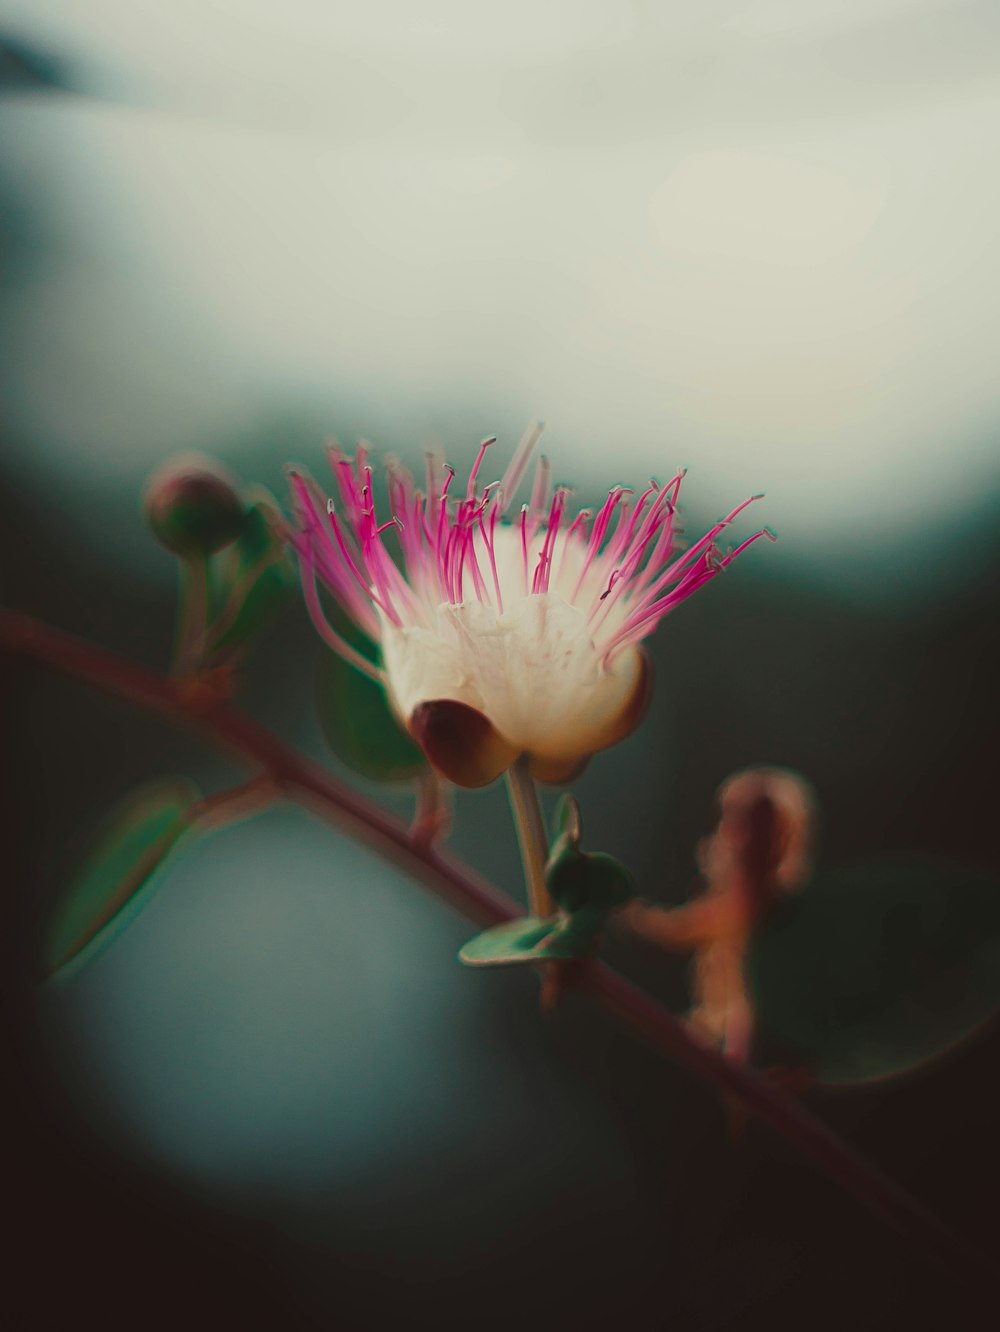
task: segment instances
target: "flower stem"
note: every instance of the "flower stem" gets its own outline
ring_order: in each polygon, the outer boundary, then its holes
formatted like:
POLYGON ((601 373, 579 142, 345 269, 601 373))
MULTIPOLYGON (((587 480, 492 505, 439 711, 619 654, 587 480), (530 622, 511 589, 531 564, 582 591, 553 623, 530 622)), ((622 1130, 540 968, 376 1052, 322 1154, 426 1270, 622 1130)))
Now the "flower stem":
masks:
POLYGON ((512 811, 523 863, 527 890, 529 914, 545 918, 553 913, 554 906, 545 882, 545 867, 548 856, 547 836, 536 787, 528 767, 528 757, 522 754, 509 769, 506 776, 512 811))
POLYGON ((208 557, 202 553, 194 553, 179 561, 179 583, 176 634, 172 674, 179 676, 193 674, 197 666, 197 660, 204 638, 209 618, 210 604, 210 573, 208 557))
POLYGON ((269 775, 264 773, 246 782, 205 797, 196 803, 190 811, 189 818, 200 826, 202 831, 216 831, 231 824, 251 818, 270 808, 282 799, 282 792, 269 775))
MULTIPOLYGON (((281 792, 291 795, 401 868, 482 928, 517 917, 517 905, 458 859, 437 847, 415 842, 404 825, 230 704, 219 693, 194 681, 173 681, 107 650, 51 628, 25 615, 0 609, 0 652, 60 671, 143 708, 198 729, 202 736, 234 754, 252 769, 267 776, 281 792)), ((589 961, 578 970, 575 984, 659 1053, 679 1063, 722 1092, 739 1098, 749 1113, 770 1126, 833 1181, 946 1268, 978 1283, 997 1281, 996 1267, 796 1101, 751 1069, 728 1061, 713 1045, 633 983, 603 963, 589 961)))
POLYGON ((430 766, 418 778, 415 816, 410 828, 410 835, 415 845, 430 846, 446 838, 451 826, 453 804, 449 784, 430 766))

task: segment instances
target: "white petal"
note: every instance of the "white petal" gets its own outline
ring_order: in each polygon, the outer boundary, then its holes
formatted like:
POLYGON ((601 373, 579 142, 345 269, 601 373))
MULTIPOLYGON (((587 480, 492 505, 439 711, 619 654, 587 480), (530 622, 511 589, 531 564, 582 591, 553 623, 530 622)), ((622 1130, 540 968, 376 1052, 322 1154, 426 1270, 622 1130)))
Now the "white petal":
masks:
POLYGON ((490 719, 496 730, 518 750, 546 758, 575 760, 608 743, 607 735, 631 701, 643 670, 638 652, 623 653, 607 671, 600 665, 583 612, 552 593, 516 598, 502 616, 493 607, 473 602, 438 607, 436 629, 384 627, 383 654, 392 693, 401 715, 408 718, 421 702, 444 697, 478 708, 490 719))
POLYGON ((383 661, 387 676, 390 698, 398 714, 405 723, 420 703, 438 699, 450 699, 462 702, 483 711, 482 699, 470 679, 460 644, 453 633, 419 627, 396 628, 383 617, 381 644, 383 661))

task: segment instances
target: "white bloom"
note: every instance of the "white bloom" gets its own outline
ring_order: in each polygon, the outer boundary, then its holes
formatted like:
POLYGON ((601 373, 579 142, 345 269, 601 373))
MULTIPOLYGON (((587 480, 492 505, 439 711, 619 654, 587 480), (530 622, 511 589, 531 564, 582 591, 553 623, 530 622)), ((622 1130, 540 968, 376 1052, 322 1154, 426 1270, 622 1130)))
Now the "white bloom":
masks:
POLYGON ((309 610, 326 641, 383 681, 395 710, 445 775, 468 786, 490 782, 521 754, 529 754, 536 777, 566 781, 592 753, 620 740, 639 721, 647 691, 648 665, 639 644, 669 611, 719 572, 767 529, 724 556, 715 544, 719 534, 751 500, 742 504, 692 548, 678 555, 673 532, 682 473, 662 488, 654 483, 633 503, 633 493, 616 487, 596 516, 586 509, 567 522, 567 490, 549 494, 549 470, 544 458, 538 465, 531 499, 513 522, 504 517, 529 462, 540 431, 527 433, 503 479, 479 493, 476 479, 490 443, 482 445, 463 498, 451 498, 452 469, 439 479, 429 461, 426 493, 416 489, 412 477, 396 465, 388 470, 388 493, 393 517, 381 527, 376 519, 371 470, 363 449, 355 460, 333 453, 343 516, 299 473, 291 476, 302 527, 296 538, 309 610), (382 668, 371 667, 336 634, 322 613, 316 585, 317 576, 381 650, 382 668), (393 561, 382 542, 385 531, 397 527, 403 567, 393 561))

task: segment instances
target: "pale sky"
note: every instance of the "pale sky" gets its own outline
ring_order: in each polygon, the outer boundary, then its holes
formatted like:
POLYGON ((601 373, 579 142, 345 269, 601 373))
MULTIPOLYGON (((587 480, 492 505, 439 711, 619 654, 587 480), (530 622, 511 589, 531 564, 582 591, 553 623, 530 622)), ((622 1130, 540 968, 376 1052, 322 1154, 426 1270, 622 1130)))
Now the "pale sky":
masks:
POLYGON ((751 491, 767 490, 770 518, 783 535, 830 544, 964 510, 1000 479, 997 346, 1000 342, 1000 185, 1000 6, 915 0, 712 3, 347 4, 112 0, 7 0, 0 27, 74 62, 95 96, 8 99, 0 168, 40 217, 48 258, 5 293, 3 386, 16 419, 38 441, 22 468, 63 490, 144 475, 165 451, 232 434, 273 403, 301 403, 333 432, 347 419, 394 451, 442 437, 458 463, 488 433, 513 442, 529 418, 544 417, 558 474, 604 485, 688 465, 700 507, 722 511, 751 491))

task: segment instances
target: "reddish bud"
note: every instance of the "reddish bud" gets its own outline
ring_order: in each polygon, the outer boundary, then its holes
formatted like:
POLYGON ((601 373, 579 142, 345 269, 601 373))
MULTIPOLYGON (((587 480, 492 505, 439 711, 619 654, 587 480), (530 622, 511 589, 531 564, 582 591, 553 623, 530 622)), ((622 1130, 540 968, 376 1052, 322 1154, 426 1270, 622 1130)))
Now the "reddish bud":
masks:
POLYGON ((231 544, 241 534, 244 517, 244 506, 237 493, 235 479, 211 458, 195 454, 185 454, 171 460, 153 476, 147 489, 144 508, 155 536, 167 549, 180 556, 209 555, 231 544))

